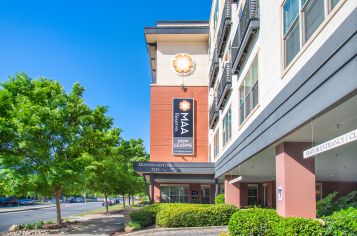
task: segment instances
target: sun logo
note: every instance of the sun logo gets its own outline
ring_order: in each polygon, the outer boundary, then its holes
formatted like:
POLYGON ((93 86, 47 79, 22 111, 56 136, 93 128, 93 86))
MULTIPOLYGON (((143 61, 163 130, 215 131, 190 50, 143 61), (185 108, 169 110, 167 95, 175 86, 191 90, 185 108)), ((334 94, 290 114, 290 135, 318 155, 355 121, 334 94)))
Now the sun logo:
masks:
POLYGON ((179 109, 184 112, 188 111, 189 109, 190 111, 191 106, 190 102, 186 101, 188 100, 184 100, 180 102, 179 105, 179 109))

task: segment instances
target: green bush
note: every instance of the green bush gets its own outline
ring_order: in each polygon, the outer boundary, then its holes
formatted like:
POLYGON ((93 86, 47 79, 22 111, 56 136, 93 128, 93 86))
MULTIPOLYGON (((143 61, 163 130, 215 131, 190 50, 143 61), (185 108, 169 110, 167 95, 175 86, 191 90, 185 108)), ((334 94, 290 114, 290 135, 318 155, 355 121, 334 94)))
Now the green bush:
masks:
POLYGON ((322 219, 324 220, 326 224, 325 235, 330 235, 347 236, 357 235, 357 209, 355 208, 350 208, 348 209, 343 209, 339 211, 334 212, 331 216, 325 217, 322 219))
POLYGON ((298 235, 305 236, 303 235, 315 236, 319 236, 323 235, 324 230, 322 225, 318 220, 302 218, 281 218, 281 220, 277 223, 276 224, 274 230, 274 234, 278 236, 293 236, 298 235))
POLYGON ((353 191, 348 194, 347 195, 340 198, 336 201, 336 206, 337 210, 351 208, 349 207, 356 208, 357 208, 357 191, 353 191))
POLYGON ((151 205, 145 206, 137 210, 130 213, 130 217, 133 223, 135 223, 139 224, 141 228, 144 228, 155 224, 156 217, 158 210, 159 212, 160 205, 158 204, 155 204, 151 205))
POLYGON ((229 222, 228 228, 230 235, 234 236, 235 235, 249 235, 253 236, 270 235, 275 235, 274 232, 277 223, 279 223, 280 219, 275 210, 273 209, 249 208, 251 209, 241 210, 233 214, 229 222))
POLYGON ((135 222, 129 222, 127 226, 133 228, 133 230, 138 230, 142 229, 141 225, 139 223, 135 222))
POLYGON ((237 211, 237 208, 234 206, 223 204, 214 205, 208 204, 165 204, 158 213, 156 221, 157 225, 161 227, 191 227, 210 226, 214 226, 227 225, 232 214, 237 211))
POLYGON ((216 196, 215 200, 215 204, 224 204, 225 203, 225 199, 224 194, 220 194, 216 196))
POLYGON ((335 203, 335 199, 338 193, 339 192, 335 192, 328 195, 324 198, 318 201, 317 201, 316 205, 317 211, 317 216, 319 217, 329 215, 336 209, 335 203))

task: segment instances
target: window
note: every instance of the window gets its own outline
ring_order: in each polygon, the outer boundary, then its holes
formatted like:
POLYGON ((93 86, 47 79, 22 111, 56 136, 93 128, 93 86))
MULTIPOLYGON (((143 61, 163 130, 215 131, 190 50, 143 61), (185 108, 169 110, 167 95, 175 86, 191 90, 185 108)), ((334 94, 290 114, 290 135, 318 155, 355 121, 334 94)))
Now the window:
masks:
POLYGON ((248 184, 248 206, 257 205, 258 203, 258 185, 254 184, 248 184))
POLYGON ((320 24, 321 24, 325 17, 324 10, 324 1, 326 0, 302 0, 303 7, 302 11, 304 20, 304 37, 305 35, 304 42, 305 42, 309 39, 316 30, 320 24))
POLYGON ((231 129, 231 108, 229 108, 224 118, 223 119, 223 125, 222 129, 223 137, 223 145, 224 145, 230 140, 232 132, 231 129))
POLYGON ((210 186, 208 185, 201 185, 201 203, 204 204, 209 204, 210 202, 210 186))
POLYGON ((160 186, 160 194, 161 202, 169 203, 182 202, 188 202, 188 186, 160 186))
POLYGON ((325 6, 329 6, 330 11, 335 7, 339 0, 285 0, 283 7, 283 36, 285 56, 285 67, 288 66, 298 53, 300 50, 301 46, 305 44, 311 37, 324 20, 326 16, 325 11, 325 6))
POLYGON ((216 29, 218 16, 218 9, 219 11, 218 6, 219 0, 216 0, 215 3, 214 11, 213 16, 213 25, 214 29, 216 29))
POLYGON ((214 157, 216 158, 219 152, 219 130, 218 128, 214 136, 214 157))
POLYGON ((256 57, 252 64, 245 77, 240 86, 239 92, 240 100, 240 124, 242 124, 245 119, 246 119, 253 109, 257 106, 258 102, 258 60, 256 57))
POLYGON ((331 0, 330 5, 330 11, 336 6, 339 1, 340 0, 331 0))

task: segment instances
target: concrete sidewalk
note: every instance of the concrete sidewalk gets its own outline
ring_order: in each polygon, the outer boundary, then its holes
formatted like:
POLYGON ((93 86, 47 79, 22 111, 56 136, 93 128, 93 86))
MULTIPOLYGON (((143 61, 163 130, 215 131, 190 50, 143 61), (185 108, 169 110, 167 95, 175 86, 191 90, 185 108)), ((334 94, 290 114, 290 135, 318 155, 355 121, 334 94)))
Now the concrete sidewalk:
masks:
POLYGON ((6 213, 22 211, 33 210, 47 208, 51 208, 56 206, 53 204, 45 205, 45 204, 43 205, 34 205, 30 206, 14 207, 4 208, 0 208, 0 214, 2 213, 6 213))

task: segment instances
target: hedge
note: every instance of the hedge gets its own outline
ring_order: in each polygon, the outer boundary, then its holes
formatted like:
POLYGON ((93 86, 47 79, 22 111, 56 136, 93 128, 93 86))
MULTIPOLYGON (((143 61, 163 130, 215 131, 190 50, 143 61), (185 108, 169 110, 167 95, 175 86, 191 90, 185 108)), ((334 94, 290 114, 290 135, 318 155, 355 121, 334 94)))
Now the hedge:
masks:
POLYGON ((302 235, 317 236, 322 236, 324 232, 324 229, 322 225, 318 220, 302 218, 281 218, 281 220, 277 223, 276 224, 274 228, 274 234, 278 236, 292 236, 299 235, 304 236, 302 235))
POLYGON ((158 213, 156 221, 157 225, 161 227, 191 227, 210 226, 214 226, 227 225, 229 221, 232 214, 238 210, 235 206, 228 205, 224 204, 213 205, 209 204, 183 204, 179 205, 175 204, 171 204, 162 207, 158 213))
POLYGON ((331 216, 325 217, 322 219, 324 220, 326 224, 325 235, 335 235, 342 236, 353 235, 357 235, 357 208, 350 208, 348 209, 343 209, 339 211, 334 212, 331 216))
POLYGON ((145 206, 138 210, 134 211, 130 213, 130 217, 133 223, 139 224, 141 228, 144 228, 155 224, 157 212, 159 211, 160 207, 160 205, 158 204, 155 204, 151 205, 145 206))
POLYGON ((250 208, 251 209, 241 210, 233 214, 229 222, 228 228, 230 235, 249 235, 253 236, 270 235, 276 235, 274 232, 276 225, 280 221, 280 217, 279 217, 274 209, 250 208))
POLYGON ((216 196, 215 200, 215 204, 224 204, 225 202, 225 198, 224 194, 220 194, 216 196))

